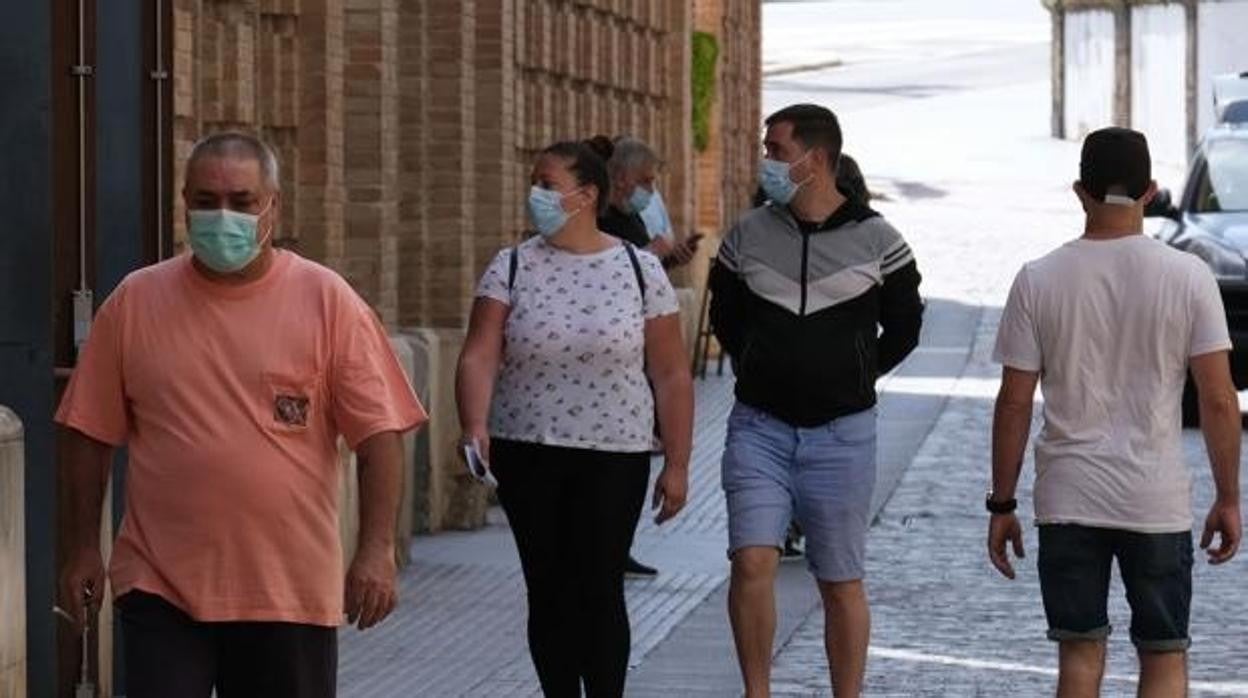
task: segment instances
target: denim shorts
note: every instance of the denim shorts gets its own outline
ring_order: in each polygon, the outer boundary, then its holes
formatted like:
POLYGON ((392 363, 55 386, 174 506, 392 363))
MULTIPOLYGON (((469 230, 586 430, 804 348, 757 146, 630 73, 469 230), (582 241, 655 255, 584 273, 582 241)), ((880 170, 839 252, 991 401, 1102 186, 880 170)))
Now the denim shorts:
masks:
POLYGON ((864 577, 865 541, 876 474, 876 413, 874 409, 852 414, 813 428, 796 428, 765 412, 738 402, 729 417, 727 439, 722 464, 722 483, 726 494, 729 523, 729 557, 744 547, 782 547, 790 520, 797 519, 806 538, 805 552, 809 568, 818 580, 833 582, 858 580, 864 577))
POLYGON ((1107 613, 1107 604, 1112 562, 1117 559, 1128 601, 1132 611, 1131 637, 1138 650, 1148 652, 1185 651, 1191 645, 1188 632, 1191 600, 1193 552, 1191 531, 1152 534, 1065 524, 1048 524, 1039 526, 1039 578, 1049 628, 1048 637, 1055 641, 1104 639, 1112 632, 1107 613))

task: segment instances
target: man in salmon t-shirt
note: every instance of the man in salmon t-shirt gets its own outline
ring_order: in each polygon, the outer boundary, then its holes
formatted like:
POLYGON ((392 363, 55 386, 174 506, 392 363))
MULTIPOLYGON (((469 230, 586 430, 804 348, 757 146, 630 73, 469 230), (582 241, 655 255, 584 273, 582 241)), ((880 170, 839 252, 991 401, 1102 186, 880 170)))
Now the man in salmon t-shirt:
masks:
POLYGON ((128 693, 132 698, 255 695, 295 698, 333 696, 336 688, 337 632, 344 616, 364 630, 388 616, 396 601, 394 528, 399 502, 403 451, 400 434, 428 420, 389 346, 386 333, 364 301, 334 272, 270 244, 280 216, 278 165, 271 149, 253 136, 225 132, 198 142, 189 157, 184 193, 192 252, 130 274, 102 305, 55 419, 67 429, 62 478, 69 491, 68 522, 71 546, 61 577, 61 599, 81 619, 98 604, 83 608, 83 590, 97 595, 104 588, 99 521, 113 450, 125 444, 129 451, 126 511, 111 559, 110 574, 125 640, 128 693), (346 573, 338 533, 338 436, 359 455, 360 546, 346 573))

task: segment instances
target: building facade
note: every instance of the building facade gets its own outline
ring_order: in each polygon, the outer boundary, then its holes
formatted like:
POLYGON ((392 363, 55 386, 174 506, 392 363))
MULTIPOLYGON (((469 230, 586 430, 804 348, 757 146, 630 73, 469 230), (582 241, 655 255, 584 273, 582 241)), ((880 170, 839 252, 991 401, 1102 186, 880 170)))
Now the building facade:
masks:
MULTIPOLYGON (((691 228, 695 173, 690 121, 690 37, 695 13, 732 16, 711 29, 733 31, 722 77, 733 79, 723 121, 757 123, 757 101, 741 100, 737 84, 757 87, 757 39, 758 3, 675 3, 662 0, 173 0, 173 183, 192 144, 205 133, 233 127, 256 131, 276 146, 285 168, 282 242, 342 272, 376 309, 388 326, 462 327, 476 277, 498 248, 519 239, 528 169, 536 152, 553 141, 629 133, 650 143, 665 160, 661 186, 678 230, 691 228), (743 61, 734 44, 747 48, 743 61)), ((180 202, 173 202, 173 247, 179 249, 183 236, 180 202)))
MULTIPOLYGON (((22 671, 29 696, 63 695, 77 668, 76 640, 46 612, 55 602, 58 515, 57 436, 50 417, 94 309, 129 271, 184 251, 185 235, 180 191, 185 158, 196 139, 216 130, 256 131, 276 147, 281 161, 283 220, 278 242, 339 271, 379 313, 434 420, 409 446, 410 468, 402 534, 475 525, 486 505, 483 492, 466 487, 454 458, 453 369, 477 276, 496 250, 521 236, 528 171, 535 153, 551 142, 600 134, 637 136, 651 144, 664 160, 659 182, 679 235, 695 231, 715 236, 749 201, 758 154, 761 8, 756 0, 66 0, 0 4, 0 140, 9 156, 0 165, 0 202, 10 214, 8 230, 0 235, 0 404, 12 409, 20 445, 6 446, 24 476, 23 486, 0 488, 10 499, 0 509, 24 512, 23 570, 0 569, 0 596, 20 587, 27 612, 23 646, 0 633, 0 685, 22 671), (705 142, 694 143, 692 61, 695 32, 711 37, 719 49, 709 79, 705 142)), ((115 685, 107 614, 91 670, 107 693, 115 685)), ((677 279, 696 298, 713 245, 704 245, 703 259, 677 279)), ((113 483, 124 484, 124 458, 118 458, 113 483)), ((110 521, 121 515, 120 497, 114 497, 110 521)), ((344 456, 344 482, 350 482, 350 459, 344 456)))

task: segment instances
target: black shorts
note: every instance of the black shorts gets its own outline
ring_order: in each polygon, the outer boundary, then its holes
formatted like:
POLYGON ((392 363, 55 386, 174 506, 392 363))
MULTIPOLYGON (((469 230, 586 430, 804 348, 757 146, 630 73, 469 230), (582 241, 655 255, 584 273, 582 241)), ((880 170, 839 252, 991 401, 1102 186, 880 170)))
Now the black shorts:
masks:
POLYGON ((1119 530, 1064 524, 1039 526, 1039 578, 1049 628, 1048 637, 1055 641, 1082 640, 1102 640, 1111 633, 1107 605, 1112 562, 1117 559, 1128 602, 1132 610, 1131 639, 1141 652, 1183 652, 1190 646, 1189 627, 1192 581, 1193 547, 1191 532, 1149 534, 1119 530))
POLYGON ((135 698, 209 698, 214 692, 218 698, 333 698, 336 691, 337 661, 337 628, 278 622, 198 622, 159 596, 133 590, 117 599, 125 655, 126 695, 135 698))

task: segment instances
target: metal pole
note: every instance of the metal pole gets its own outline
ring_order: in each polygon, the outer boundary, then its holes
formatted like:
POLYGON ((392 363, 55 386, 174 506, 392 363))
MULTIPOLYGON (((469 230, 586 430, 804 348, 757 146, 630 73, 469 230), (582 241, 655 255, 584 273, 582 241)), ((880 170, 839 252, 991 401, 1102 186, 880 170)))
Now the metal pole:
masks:
POLYGON ((169 75, 164 63, 164 49, 163 0, 153 0, 155 19, 155 52, 154 69, 151 74, 155 91, 155 135, 156 141, 155 160, 156 249, 158 261, 164 258, 165 214, 164 159, 164 111, 165 83, 168 79, 169 75))
POLYGON ((87 138, 86 130, 87 106, 86 81, 93 73, 93 67, 87 64, 86 53, 85 0, 77 0, 77 61, 70 71, 77 81, 78 123, 78 246, 79 275, 77 289, 73 292, 72 303, 75 347, 80 351, 89 333, 93 312, 93 294, 87 283, 87 164, 86 160, 87 138))

